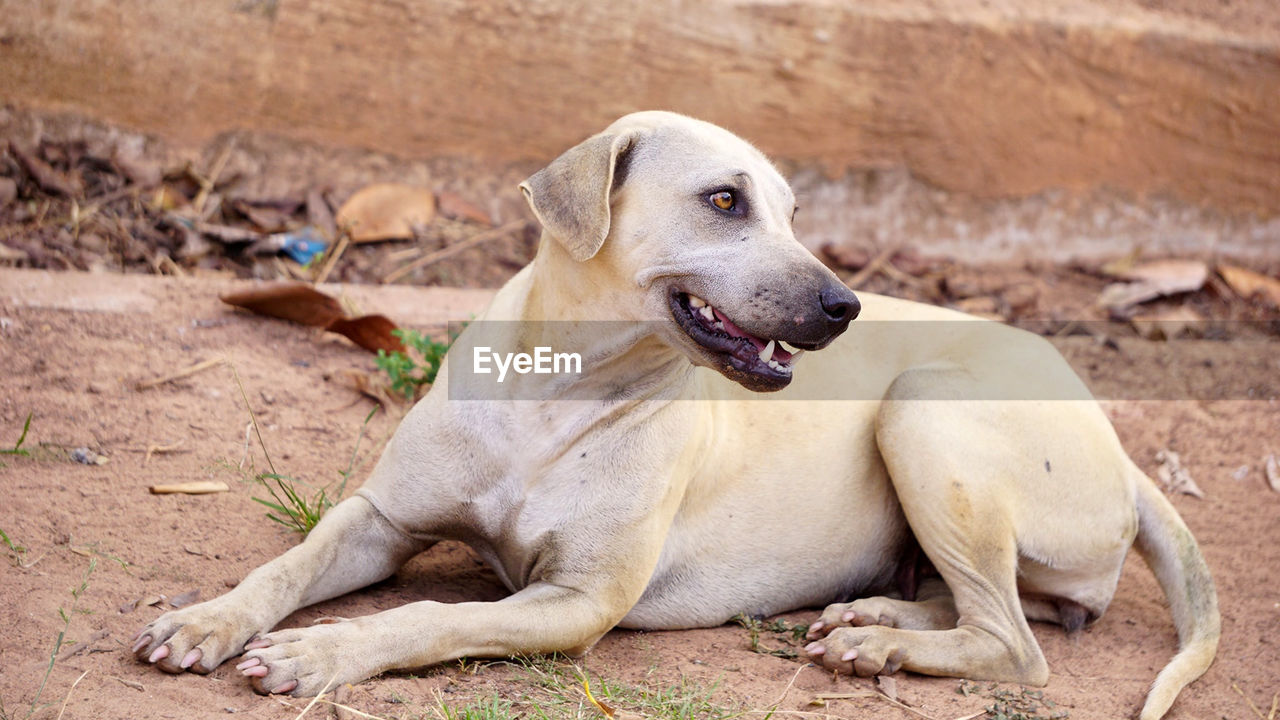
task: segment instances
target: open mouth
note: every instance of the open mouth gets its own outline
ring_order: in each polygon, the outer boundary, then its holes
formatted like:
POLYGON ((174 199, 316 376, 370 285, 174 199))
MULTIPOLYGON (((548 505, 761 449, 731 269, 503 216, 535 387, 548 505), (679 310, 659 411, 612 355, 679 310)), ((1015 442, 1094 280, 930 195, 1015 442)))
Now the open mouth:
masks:
POLYGON ((779 389, 789 383, 792 377, 792 364, 800 349, 785 347, 782 341, 758 337, 740 328, 725 314, 698 296, 673 290, 671 301, 673 315, 683 330, 698 344, 720 358, 723 371, 735 379, 742 381, 756 389, 779 389))

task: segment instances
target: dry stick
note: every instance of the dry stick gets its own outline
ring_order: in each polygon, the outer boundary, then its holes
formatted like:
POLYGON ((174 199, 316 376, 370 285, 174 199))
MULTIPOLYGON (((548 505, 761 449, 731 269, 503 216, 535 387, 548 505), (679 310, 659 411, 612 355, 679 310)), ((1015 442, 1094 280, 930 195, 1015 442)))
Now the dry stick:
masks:
POLYGON ((338 710, 346 712, 356 716, 370 720, 388 720, 380 716, 372 715, 343 704, 325 699, 321 699, 320 702, 327 704, 338 710))
POLYGON ((339 238, 333 251, 326 256, 320 270, 313 280, 314 284, 320 284, 325 282, 336 265, 337 262, 350 245, 350 234, 344 230, 339 233, 339 238))
POLYGON ((218 357, 206 360, 190 367, 167 376, 136 384, 135 389, 139 391, 149 389, 176 380, 185 378, 216 366, 224 362, 225 358, 218 357))
POLYGON ((64 699, 56 720, 61 720, 72 693, 80 681, 88 674, 89 670, 85 670, 73 683, 64 699))
MULTIPOLYGON (((1254 714, 1261 720, 1267 720, 1267 719, 1255 704, 1240 688, 1235 682, 1231 682, 1231 686, 1246 702, 1254 714)), ((1275 712, 1273 700, 1273 708, 1272 713, 1275 712)))
POLYGON ((433 252, 387 274, 382 280, 384 284, 394 282, 416 270, 427 266, 480 244, 503 237, 515 230, 527 227, 531 222, 527 220, 518 220, 488 231, 479 233, 467 239, 433 252))
POLYGON ((299 720, 320 700, 322 696, 328 692, 330 687, 336 680, 338 674, 336 671, 335 673, 322 689, 297 716, 294 720, 299 720))
POLYGON ((1280 693, 1273 694, 1273 699, 1267 720, 1274 720, 1278 709, 1280 709, 1280 693))
POLYGON ((883 267, 899 251, 901 246, 895 243, 890 245, 884 249, 846 281, 846 285, 852 289, 857 289, 883 267))
POLYGON ((192 171, 201 187, 192 204, 196 214, 199 216, 209 195, 216 185, 237 142, 237 138, 233 136, 224 148, 222 152, 216 160, 209 178, 205 179, 192 171))
POLYGON ((184 440, 180 439, 178 442, 167 445, 159 445, 151 444, 146 447, 143 463, 145 466, 154 454, 160 454, 170 452, 177 449, 183 444, 184 440))

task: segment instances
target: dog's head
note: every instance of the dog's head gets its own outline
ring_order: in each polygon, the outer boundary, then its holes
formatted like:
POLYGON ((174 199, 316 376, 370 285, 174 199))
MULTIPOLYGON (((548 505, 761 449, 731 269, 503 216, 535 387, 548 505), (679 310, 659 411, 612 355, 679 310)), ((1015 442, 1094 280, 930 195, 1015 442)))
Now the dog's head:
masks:
POLYGON ((562 155, 519 186, 549 236, 559 243, 553 251, 567 256, 582 269, 614 275, 619 292, 609 302, 618 309, 618 319, 663 320, 663 338, 697 364, 707 366, 753 390, 778 390, 790 383, 795 349, 814 350, 824 347, 845 330, 861 309, 854 294, 795 239, 791 226, 796 207, 793 191, 772 164, 756 148, 722 128, 672 113, 646 112, 627 116, 562 155))

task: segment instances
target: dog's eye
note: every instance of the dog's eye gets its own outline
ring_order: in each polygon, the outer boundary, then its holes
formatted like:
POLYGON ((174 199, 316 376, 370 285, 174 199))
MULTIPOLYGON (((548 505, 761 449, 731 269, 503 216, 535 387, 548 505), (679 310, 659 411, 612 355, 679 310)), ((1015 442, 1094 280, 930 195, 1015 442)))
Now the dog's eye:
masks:
POLYGON ((736 199, 733 193, 729 191, 719 191, 711 194, 708 198, 709 202, 718 209, 727 212, 731 212, 737 207, 736 199))

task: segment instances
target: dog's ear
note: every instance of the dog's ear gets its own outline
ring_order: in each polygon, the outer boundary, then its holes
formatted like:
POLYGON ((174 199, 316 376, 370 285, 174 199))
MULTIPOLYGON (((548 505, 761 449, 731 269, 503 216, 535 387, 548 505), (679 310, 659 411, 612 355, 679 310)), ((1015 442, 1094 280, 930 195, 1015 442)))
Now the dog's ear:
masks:
POLYGON ((610 198, 616 182, 621 180, 620 164, 633 146, 633 134, 601 134, 594 136, 567 151, 519 186, 536 217, 550 234, 565 247, 576 261, 584 261, 596 256, 609 232, 611 219, 610 198))

